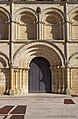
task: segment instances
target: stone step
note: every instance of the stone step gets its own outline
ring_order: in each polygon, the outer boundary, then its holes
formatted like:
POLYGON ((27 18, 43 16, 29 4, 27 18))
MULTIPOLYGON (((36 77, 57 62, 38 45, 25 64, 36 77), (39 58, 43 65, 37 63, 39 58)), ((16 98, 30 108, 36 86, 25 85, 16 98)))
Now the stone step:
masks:
POLYGON ((13 99, 24 98, 22 99, 27 98, 31 98, 29 97, 34 98, 71 98, 73 96, 69 95, 57 94, 44 94, 46 93, 42 94, 41 92, 41 94, 39 93, 34 94, 36 93, 30 93, 32 94, 20 95, 6 95, 0 96, 0 99, 13 99))

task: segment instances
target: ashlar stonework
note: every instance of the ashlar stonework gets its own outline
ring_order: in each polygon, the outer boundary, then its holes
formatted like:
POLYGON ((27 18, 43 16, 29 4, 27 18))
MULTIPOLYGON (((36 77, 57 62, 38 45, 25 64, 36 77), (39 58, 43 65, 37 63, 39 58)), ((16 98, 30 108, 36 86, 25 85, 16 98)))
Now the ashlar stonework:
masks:
POLYGON ((50 93, 76 95, 78 94, 78 1, 76 0, 22 0, 0 0, 0 94, 3 95, 19 95, 25 95, 29 93, 50 93))

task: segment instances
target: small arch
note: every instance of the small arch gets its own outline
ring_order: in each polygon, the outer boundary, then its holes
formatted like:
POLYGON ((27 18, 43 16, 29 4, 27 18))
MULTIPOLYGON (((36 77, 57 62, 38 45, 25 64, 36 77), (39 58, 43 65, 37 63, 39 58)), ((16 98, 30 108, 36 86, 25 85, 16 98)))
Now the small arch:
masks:
POLYGON ((3 68, 7 66, 6 62, 1 56, 0 58, 0 68, 3 68))
POLYGON ((40 17, 41 15, 40 20, 41 18, 41 22, 43 18, 46 13, 54 12, 58 14, 62 19, 63 23, 65 20, 65 14, 59 9, 51 7, 52 8, 48 8, 42 11, 40 17))
POLYGON ((54 8, 48 8, 50 9, 46 9, 43 13, 42 11, 41 18, 41 22, 43 23, 42 26, 42 30, 43 34, 42 32, 43 36, 42 34, 43 38, 43 39, 52 40, 52 39, 57 40, 63 40, 63 27, 64 17, 62 13, 63 12, 59 12, 61 11, 54 8))
POLYGON ((76 52, 72 54, 68 59, 67 63, 69 67, 78 67, 78 52, 76 52))
POLYGON ((31 13, 26 11, 21 13, 20 14, 17 19, 18 24, 17 25, 17 39, 26 39, 30 40, 37 39, 37 25, 35 16, 31 13))
POLYGON ((0 11, 1 11, 5 14, 8 19, 8 22, 10 22, 11 17, 10 13, 5 9, 6 8, 0 7, 0 11))
POLYGON ((68 15, 69 17, 68 16, 69 24, 69 31, 70 39, 73 40, 78 40, 78 7, 77 7, 73 8, 73 9, 69 11, 68 15))
POLYGON ((18 16, 22 13, 24 12, 28 12, 33 14, 33 17, 34 15, 36 19, 38 22, 38 16, 35 10, 32 9, 27 7, 22 7, 24 8, 21 8, 17 10, 16 11, 13 15, 13 20, 16 21, 17 17, 18 16))
POLYGON ((32 10, 34 9, 28 8, 22 8, 18 10, 13 14, 13 19, 15 23, 16 23, 14 27, 15 27, 16 31, 15 35, 16 39, 19 39, 28 40, 26 39, 30 40, 37 39, 37 26, 38 16, 36 12, 37 11, 32 10), (33 30, 30 29, 34 28, 33 29, 33 30))
POLYGON ((9 59, 8 58, 4 53, 0 52, 0 61, 2 64, 4 68, 8 68, 9 66, 9 59))
POLYGON ((6 10, 4 8, 0 8, 0 40, 8 40, 9 36, 9 26, 8 22, 10 21, 10 17, 6 10))
POLYGON ((68 12, 68 13, 69 18, 68 16, 69 20, 70 22, 72 18, 73 19, 76 14, 77 10, 78 12, 78 7, 76 7, 72 9, 68 12))
POLYGON ((73 16, 71 20, 70 29, 70 38, 73 40, 78 40, 78 10, 77 12, 73 14, 73 16), (74 14, 75 14, 75 15, 74 16, 74 14))

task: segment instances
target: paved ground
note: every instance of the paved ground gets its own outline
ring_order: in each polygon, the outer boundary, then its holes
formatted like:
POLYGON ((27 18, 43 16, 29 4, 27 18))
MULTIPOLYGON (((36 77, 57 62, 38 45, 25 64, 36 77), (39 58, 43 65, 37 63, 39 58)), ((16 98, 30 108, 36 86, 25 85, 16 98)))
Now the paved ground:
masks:
POLYGON ((63 95, 44 94, 29 94, 31 95, 23 96, 4 96, 0 97, 0 119, 78 119, 78 97, 74 97, 63 95))

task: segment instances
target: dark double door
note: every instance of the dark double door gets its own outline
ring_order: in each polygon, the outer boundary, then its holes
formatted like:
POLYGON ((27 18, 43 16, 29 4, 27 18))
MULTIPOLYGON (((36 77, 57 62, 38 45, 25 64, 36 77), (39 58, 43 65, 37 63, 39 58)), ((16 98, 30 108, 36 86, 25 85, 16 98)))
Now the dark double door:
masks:
POLYGON ((50 67, 49 69, 50 65, 49 62, 44 58, 40 57, 36 57, 38 58, 35 58, 31 61, 30 66, 29 75, 28 90, 29 93, 51 93, 51 76, 50 67))

